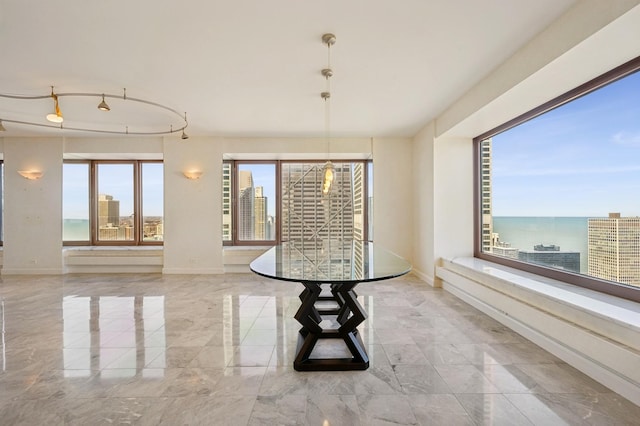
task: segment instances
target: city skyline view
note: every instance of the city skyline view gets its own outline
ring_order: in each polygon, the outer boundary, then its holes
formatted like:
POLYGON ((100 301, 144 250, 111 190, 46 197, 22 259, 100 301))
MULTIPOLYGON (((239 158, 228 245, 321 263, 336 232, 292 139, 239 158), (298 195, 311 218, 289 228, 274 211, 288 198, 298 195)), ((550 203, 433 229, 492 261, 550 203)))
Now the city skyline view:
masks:
POLYGON ((624 216, 640 216, 640 204, 636 198, 628 195, 640 192, 640 102, 637 97, 640 92, 640 73, 635 73, 518 126, 492 137, 492 210, 494 216, 605 217, 611 212, 619 212, 624 216))

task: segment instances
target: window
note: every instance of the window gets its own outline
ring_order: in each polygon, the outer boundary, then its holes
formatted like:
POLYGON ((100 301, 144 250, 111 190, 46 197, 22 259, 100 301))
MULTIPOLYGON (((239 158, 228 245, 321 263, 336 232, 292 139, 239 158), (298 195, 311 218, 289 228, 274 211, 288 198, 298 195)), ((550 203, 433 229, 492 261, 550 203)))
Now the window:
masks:
POLYGON ((640 91, 640 57, 475 139, 477 164, 476 197, 478 209, 476 224, 476 256, 597 290, 640 301, 640 203, 636 195, 640 192, 640 119, 640 100, 637 95, 640 91))
POLYGON ((2 245, 4 240, 3 225, 4 200, 4 168, 3 161, 0 161, 0 245, 2 245))
POLYGON ((82 162, 65 162, 63 169, 63 242, 67 245, 73 244, 114 245, 162 244, 163 238, 163 163, 158 161, 96 161, 82 162))
POLYGON ((89 189, 90 163, 64 163, 63 168, 63 241, 67 242, 74 241, 90 241, 90 193, 89 189))
POLYGON ((370 238, 371 185, 372 165, 364 161, 352 162, 334 162, 335 177, 331 196, 323 196, 321 190, 324 162, 276 161, 264 162, 230 161, 223 164, 222 234, 224 243, 240 245, 257 244, 275 244, 281 241, 323 239, 327 238, 364 240, 370 238))

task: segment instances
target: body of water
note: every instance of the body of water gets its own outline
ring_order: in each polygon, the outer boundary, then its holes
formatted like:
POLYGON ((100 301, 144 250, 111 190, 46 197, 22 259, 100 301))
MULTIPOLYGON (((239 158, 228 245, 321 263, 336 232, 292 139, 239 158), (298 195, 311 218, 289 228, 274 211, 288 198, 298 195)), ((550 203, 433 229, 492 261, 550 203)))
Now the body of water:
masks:
POLYGON ((561 251, 580 251, 580 272, 585 274, 587 270, 588 248, 588 217, 493 217, 493 232, 499 234, 500 241, 508 243, 513 247, 523 250, 533 250, 535 245, 554 245, 559 246, 561 251))
POLYGON ((63 219, 63 241, 85 241, 89 240, 89 220, 81 219, 63 219))

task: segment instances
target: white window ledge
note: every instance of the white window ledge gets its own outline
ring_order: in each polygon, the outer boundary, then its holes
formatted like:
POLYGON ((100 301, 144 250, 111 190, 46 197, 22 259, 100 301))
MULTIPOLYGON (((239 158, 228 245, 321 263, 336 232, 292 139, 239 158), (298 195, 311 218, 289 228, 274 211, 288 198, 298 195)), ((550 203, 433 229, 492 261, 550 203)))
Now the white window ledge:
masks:
POLYGON ((443 288, 557 356, 635 403, 640 405, 640 371, 637 367, 640 363, 640 304, 613 296, 582 288, 480 259, 465 257, 445 260, 436 269, 436 276, 442 280, 443 288))
POLYGON ((224 269, 226 273, 243 273, 250 272, 249 265, 253 260, 272 247, 273 246, 224 246, 223 249, 224 269))
MULTIPOLYGON (((479 273, 479 277, 486 276, 484 280, 488 283, 495 282, 521 290, 522 295, 529 301, 531 296, 540 296, 566 306, 571 309, 585 312, 605 320, 614 322, 620 326, 631 329, 640 334, 640 304, 624 299, 537 275, 476 258, 452 258, 451 263, 479 273)), ((630 342, 640 350, 640 341, 630 342)))
POLYGON ((142 273, 157 273, 162 272, 163 262, 163 246, 65 246, 63 250, 65 273, 108 273, 119 272, 142 273))

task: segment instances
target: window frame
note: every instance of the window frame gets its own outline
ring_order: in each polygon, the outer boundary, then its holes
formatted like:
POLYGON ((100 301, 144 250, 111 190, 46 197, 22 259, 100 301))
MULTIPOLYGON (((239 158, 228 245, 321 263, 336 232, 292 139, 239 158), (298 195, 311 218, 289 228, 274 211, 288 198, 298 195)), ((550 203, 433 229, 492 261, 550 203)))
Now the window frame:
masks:
POLYGON ((64 160, 62 164, 87 164, 89 169, 89 196, 88 200, 89 206, 89 240, 71 241, 63 241, 63 246, 163 246, 164 241, 146 241, 143 239, 144 223, 142 200, 142 165, 145 163, 164 163, 163 160, 119 160, 64 160), (132 171, 133 187, 134 219, 134 240, 99 240, 98 237, 99 232, 98 227, 98 188, 97 169, 100 164, 130 164, 134 167, 132 171))
MULTIPOLYGON (((230 203, 231 211, 231 240, 222 240, 223 246, 274 246, 282 243, 282 164, 289 163, 325 163, 327 159, 299 159, 275 160, 225 159, 222 163, 231 164, 231 199, 230 203), (238 189, 238 164, 275 164, 276 206, 276 233, 275 240, 239 240, 237 231, 238 215, 237 201, 238 189)), ((369 222, 370 208, 368 196, 370 174, 374 171, 369 167, 374 163, 369 159, 334 159, 333 162, 348 163, 362 163, 364 176, 363 189, 365 196, 363 219, 363 230, 366 240, 370 241, 369 222)), ((221 203, 221 213, 224 207, 221 203)))
POLYGON ((474 138, 473 143, 474 188, 473 192, 474 212, 474 257, 567 283, 630 300, 640 303, 640 288, 636 288, 613 281, 609 281, 577 273, 569 272, 524 262, 483 252, 482 247, 483 216, 482 207, 482 141, 512 128, 583 96, 636 72, 640 72, 640 57, 637 57, 555 98, 500 125, 474 138))

